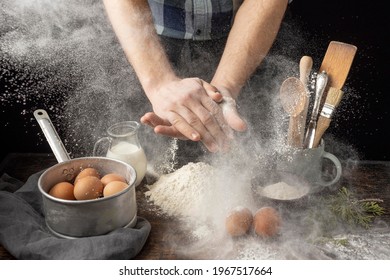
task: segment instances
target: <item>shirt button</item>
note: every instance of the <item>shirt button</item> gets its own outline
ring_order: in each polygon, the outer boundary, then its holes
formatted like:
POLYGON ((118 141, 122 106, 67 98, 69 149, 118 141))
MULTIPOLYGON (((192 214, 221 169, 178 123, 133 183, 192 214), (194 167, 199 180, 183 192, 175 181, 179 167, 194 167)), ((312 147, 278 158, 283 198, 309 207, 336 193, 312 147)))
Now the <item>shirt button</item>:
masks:
POLYGON ((195 34, 198 35, 200 35, 202 33, 201 29, 197 29, 195 34))

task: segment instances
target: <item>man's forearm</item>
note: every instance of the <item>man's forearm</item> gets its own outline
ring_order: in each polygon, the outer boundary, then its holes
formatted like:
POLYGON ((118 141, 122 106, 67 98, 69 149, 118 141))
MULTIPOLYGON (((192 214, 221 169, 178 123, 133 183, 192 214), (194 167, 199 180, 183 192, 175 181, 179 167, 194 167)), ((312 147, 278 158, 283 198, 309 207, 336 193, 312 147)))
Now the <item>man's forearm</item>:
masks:
POLYGON ((218 88, 224 88, 228 90, 235 99, 237 97, 241 89, 254 71, 260 64, 270 49, 276 37, 287 6, 287 0, 245 0, 237 12, 233 26, 228 38, 226 46, 219 65, 211 83, 218 88))
POLYGON ((151 12, 147 0, 103 0, 110 21, 127 58, 133 67, 147 95, 154 91, 159 85, 167 80, 174 79, 176 77, 164 50, 161 45, 157 34, 154 27, 151 12))

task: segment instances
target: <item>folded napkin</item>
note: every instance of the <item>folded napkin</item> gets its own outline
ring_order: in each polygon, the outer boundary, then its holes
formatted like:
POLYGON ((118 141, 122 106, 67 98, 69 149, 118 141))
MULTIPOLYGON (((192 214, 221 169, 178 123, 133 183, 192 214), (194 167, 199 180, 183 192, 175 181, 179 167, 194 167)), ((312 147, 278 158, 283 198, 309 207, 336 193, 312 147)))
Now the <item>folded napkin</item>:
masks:
POLYGON ((139 216, 135 228, 121 228, 104 235, 71 239, 61 238, 54 235, 48 230, 45 223, 42 198, 38 188, 38 179, 43 171, 30 176, 25 184, 20 181, 5 174, 0 177, 0 242, 16 259, 76 260, 89 259, 93 260, 106 259, 130 259, 136 256, 140 251, 144 245, 149 235, 151 227, 150 222, 139 216))

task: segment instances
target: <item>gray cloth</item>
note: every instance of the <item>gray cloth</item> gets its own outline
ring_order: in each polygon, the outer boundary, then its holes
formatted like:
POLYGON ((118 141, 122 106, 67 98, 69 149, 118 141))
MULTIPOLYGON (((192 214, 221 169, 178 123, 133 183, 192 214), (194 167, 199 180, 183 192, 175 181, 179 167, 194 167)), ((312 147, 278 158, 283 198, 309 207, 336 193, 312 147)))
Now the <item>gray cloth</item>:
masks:
POLYGON ((12 255, 18 259, 26 259, 69 260, 73 259, 77 260, 88 259, 96 260, 101 259, 130 259, 135 257, 140 251, 144 245, 149 235, 151 227, 150 223, 142 217, 138 217, 137 225, 133 228, 123 228, 115 230, 105 235, 73 239, 60 238, 52 234, 46 227, 42 206, 42 198, 37 185, 38 179, 42 172, 39 172, 30 176, 26 183, 20 182, 4 173, 0 179, 0 242, 12 255))

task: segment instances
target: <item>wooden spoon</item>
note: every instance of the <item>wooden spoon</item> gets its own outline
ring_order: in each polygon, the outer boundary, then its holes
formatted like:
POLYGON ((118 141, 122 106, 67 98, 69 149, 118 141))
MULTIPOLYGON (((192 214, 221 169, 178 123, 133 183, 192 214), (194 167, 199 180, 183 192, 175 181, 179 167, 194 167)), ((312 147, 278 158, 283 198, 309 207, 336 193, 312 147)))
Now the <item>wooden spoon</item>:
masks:
POLYGON ((290 116, 288 133, 287 138, 287 144, 294 147, 301 147, 302 143, 300 134, 299 121, 299 115, 304 109, 307 98, 305 86, 299 79, 294 77, 290 77, 285 80, 282 84, 280 90, 280 95, 281 103, 284 109, 290 116))
POLYGON ((312 58, 309 56, 303 56, 300 61, 299 67, 300 73, 300 79, 303 84, 305 87, 307 97, 304 105, 304 109, 302 111, 299 115, 299 134, 301 146, 303 146, 303 142, 305 134, 305 130, 307 118, 308 110, 310 99, 310 91, 308 87, 309 79, 312 68, 313 62, 312 58))

